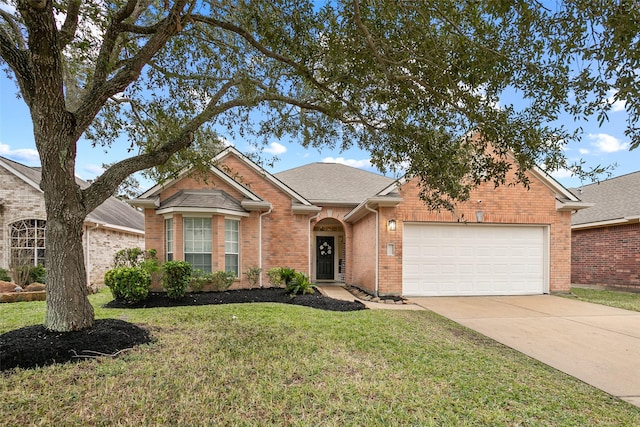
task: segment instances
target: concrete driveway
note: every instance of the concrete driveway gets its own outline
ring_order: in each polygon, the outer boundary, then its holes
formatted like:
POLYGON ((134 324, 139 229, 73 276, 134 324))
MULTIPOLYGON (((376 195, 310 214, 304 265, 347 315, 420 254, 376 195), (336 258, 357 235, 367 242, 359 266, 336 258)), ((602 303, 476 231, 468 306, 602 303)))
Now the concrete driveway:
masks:
POLYGON ((549 295, 530 296, 478 297, 411 297, 410 301, 444 316, 600 389, 640 407, 640 313, 549 295))

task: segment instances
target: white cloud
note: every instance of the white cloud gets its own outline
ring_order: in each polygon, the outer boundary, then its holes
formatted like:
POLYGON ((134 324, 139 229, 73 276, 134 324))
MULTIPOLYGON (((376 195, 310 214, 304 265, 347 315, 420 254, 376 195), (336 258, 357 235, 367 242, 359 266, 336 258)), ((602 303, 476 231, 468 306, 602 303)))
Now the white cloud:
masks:
POLYGON ((82 167, 83 171, 88 173, 94 176, 98 176, 102 174, 104 172, 104 168, 100 166, 92 164, 88 164, 82 167))
POLYGON ((551 176, 555 178, 556 179, 563 179, 572 177, 573 175, 572 171, 568 169, 562 168, 551 173, 551 176))
POLYGON ((579 150, 578 150, 581 155, 585 155, 590 153, 590 150, 585 148, 579 148, 579 150))
POLYGON ((33 149, 13 149, 7 144, 0 143, 0 156, 3 156, 15 161, 30 164, 40 164, 40 161, 37 150, 33 149))
POLYGON ((283 145, 277 142, 272 142, 268 147, 264 149, 265 152, 270 154, 277 155, 284 154, 287 150, 287 148, 283 145))
POLYGON ((626 107, 626 102, 623 100, 615 100, 614 97, 618 92, 617 90, 609 90, 607 93, 608 97, 606 101, 606 103, 612 105, 611 110, 612 112, 616 112, 625 111, 626 107))
POLYGON ((588 137, 593 141, 591 145, 597 148, 600 152, 611 153, 627 150, 630 144, 621 142, 619 139, 611 135, 603 133, 599 133, 597 134, 589 134, 588 137))
POLYGON ((361 169, 370 168, 371 164, 369 159, 358 160, 354 159, 346 159, 342 157, 335 158, 331 157, 327 157, 322 160, 322 162, 327 163, 335 163, 342 164, 353 167, 361 169))

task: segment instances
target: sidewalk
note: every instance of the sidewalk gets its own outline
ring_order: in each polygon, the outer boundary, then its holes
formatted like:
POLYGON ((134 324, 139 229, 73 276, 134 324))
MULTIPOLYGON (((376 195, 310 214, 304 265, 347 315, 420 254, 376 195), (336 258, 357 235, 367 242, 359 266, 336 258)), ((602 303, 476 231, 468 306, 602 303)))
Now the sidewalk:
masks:
POLYGON ((404 310, 423 310, 425 309, 417 304, 406 302, 402 304, 373 302, 359 299, 349 292, 343 286, 333 285, 318 285, 316 286, 322 294, 328 297, 340 300, 351 301, 361 301, 367 308, 372 309, 404 310))

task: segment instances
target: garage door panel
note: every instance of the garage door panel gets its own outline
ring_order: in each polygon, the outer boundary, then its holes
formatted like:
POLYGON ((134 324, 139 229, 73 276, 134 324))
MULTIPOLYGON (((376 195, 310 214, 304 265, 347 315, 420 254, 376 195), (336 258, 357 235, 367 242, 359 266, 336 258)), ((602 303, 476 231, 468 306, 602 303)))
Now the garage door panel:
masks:
POLYGON ((408 295, 500 295, 543 293, 545 280, 545 228, 541 226, 524 227, 520 226, 420 224, 405 224, 403 242, 403 294, 408 295))

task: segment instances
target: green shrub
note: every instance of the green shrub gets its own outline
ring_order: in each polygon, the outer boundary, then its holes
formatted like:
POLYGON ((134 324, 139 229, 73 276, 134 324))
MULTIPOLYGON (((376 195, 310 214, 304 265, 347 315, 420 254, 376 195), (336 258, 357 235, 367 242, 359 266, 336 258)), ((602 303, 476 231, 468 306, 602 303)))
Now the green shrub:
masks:
POLYGON ((285 286, 285 288, 288 287, 292 279, 295 277, 296 273, 294 269, 292 268, 285 267, 281 267, 280 270, 280 277, 285 286))
POLYGON ((10 282, 11 280, 11 276, 10 278, 8 270, 1 268, 0 269, 0 281, 10 282))
POLYGON ((211 273, 206 273, 200 269, 195 269, 192 273, 189 287, 191 291, 196 292, 201 292, 205 285, 211 282, 211 273))
POLYGON ((192 267, 188 262, 182 261, 168 261, 163 265, 164 273, 162 280, 162 284, 166 291, 169 298, 175 299, 179 299, 184 297, 187 288, 191 282, 192 267))
POLYGON ((280 267, 274 267, 270 269, 269 269, 266 274, 270 284, 273 287, 282 287, 284 284, 283 280, 281 276, 281 272, 282 268, 280 267))
POLYGON ((115 268, 124 267, 139 267, 144 259, 144 251, 138 247, 133 248, 126 248, 119 251, 115 253, 114 258, 113 264, 115 268))
POLYGON ((248 283, 249 283, 249 289, 255 287, 258 283, 260 279, 260 275, 262 271, 262 269, 258 267, 250 267, 250 268, 242 274, 246 275, 248 283))
POLYGON ((307 275, 303 273, 299 272, 295 272, 292 277, 285 289, 288 294, 294 295, 307 294, 314 293, 314 289, 313 285, 309 280, 307 275))
POLYGON ((139 302, 147 298, 149 293, 151 282, 151 276, 146 270, 140 267, 119 267, 106 272, 104 278, 105 285, 111 290, 114 299, 121 300, 131 303, 139 302))
POLYGON ((44 267, 40 263, 39 265, 30 267, 29 272, 29 276, 28 280, 29 284, 35 282, 45 284, 46 282, 46 271, 44 267))
POLYGON ((229 288, 233 283, 236 278, 235 272, 223 271, 217 271, 211 274, 211 284, 212 290, 217 291, 223 291, 229 288))

